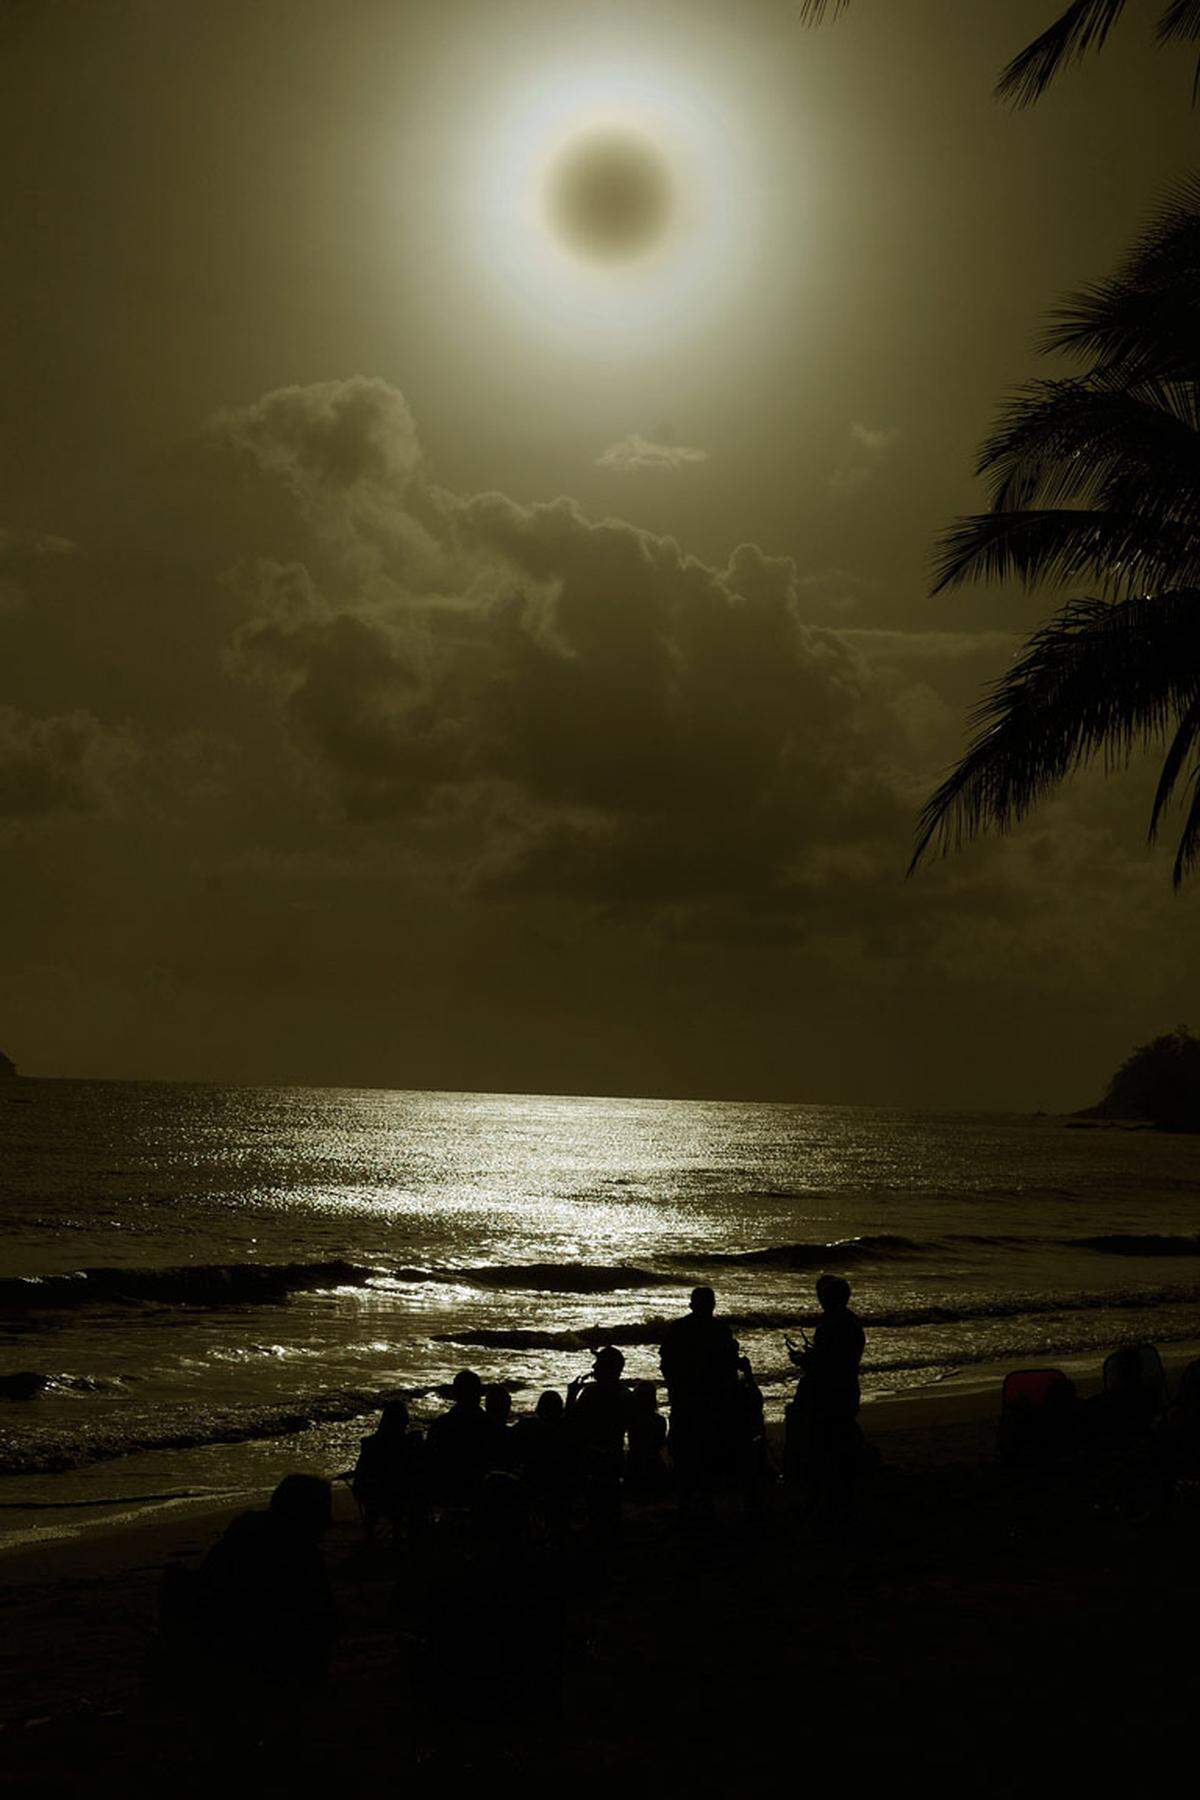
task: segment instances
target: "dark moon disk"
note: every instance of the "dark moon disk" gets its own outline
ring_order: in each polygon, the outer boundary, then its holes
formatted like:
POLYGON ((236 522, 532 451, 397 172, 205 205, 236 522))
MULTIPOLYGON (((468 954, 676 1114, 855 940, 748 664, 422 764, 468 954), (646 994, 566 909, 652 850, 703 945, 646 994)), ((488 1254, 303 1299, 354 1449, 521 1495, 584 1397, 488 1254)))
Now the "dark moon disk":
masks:
POLYGON ((550 171, 547 192, 549 220, 558 235, 574 252, 595 259, 613 260, 632 259, 652 249, 663 237, 671 212, 672 186, 666 161, 650 141, 629 131, 599 128, 573 140, 560 153, 550 171))

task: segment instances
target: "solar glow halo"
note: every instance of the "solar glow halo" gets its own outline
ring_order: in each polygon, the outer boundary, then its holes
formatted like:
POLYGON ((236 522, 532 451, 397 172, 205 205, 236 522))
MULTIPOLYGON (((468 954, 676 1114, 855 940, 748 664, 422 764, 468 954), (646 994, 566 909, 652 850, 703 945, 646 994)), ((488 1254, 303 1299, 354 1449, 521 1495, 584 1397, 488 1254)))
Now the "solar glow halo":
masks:
POLYGON ((538 329, 570 336, 577 348, 602 352, 617 339, 630 349, 641 338, 648 349, 661 340, 664 327, 680 335, 718 312, 745 270, 756 214, 745 132, 734 133, 711 92, 671 71, 633 65, 602 67, 552 66, 502 96, 492 117, 479 120, 477 179, 470 181, 464 246, 485 258, 489 298, 509 305, 538 329), (639 202, 636 169, 630 190, 613 202, 617 224, 623 215, 631 230, 623 243, 605 245, 564 223, 561 181, 575 159, 603 146, 624 147, 651 179, 639 202))

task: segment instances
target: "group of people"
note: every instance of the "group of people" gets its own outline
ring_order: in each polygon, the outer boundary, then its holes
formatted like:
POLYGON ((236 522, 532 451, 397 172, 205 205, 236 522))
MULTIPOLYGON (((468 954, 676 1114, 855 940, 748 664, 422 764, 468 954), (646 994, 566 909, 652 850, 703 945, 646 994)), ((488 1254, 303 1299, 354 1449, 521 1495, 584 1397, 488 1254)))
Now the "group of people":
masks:
POLYGON ((660 1361, 670 1405, 670 1428, 660 1409, 655 1381, 626 1382, 624 1354, 612 1344, 599 1349, 590 1372, 570 1382, 564 1397, 556 1390, 543 1391, 531 1413, 513 1422, 511 1390, 501 1382, 485 1387, 475 1371, 461 1370, 451 1385, 451 1405, 422 1432, 412 1430, 403 1401, 388 1402, 375 1433, 364 1439, 351 1484, 371 1537, 382 1519, 411 1537, 425 1526, 435 1510, 471 1506, 488 1475, 501 1473, 521 1480, 534 1514, 552 1536, 560 1536, 579 1511, 599 1541, 610 1539, 619 1527, 623 1498, 654 1499, 675 1482, 685 1513, 725 1477, 739 1482, 749 1499, 766 1459, 762 1395, 728 1325, 716 1315, 712 1289, 697 1288, 686 1317, 667 1328, 660 1361))
MULTIPOLYGON (((503 1667, 519 1632, 529 1639, 517 1660, 525 1677, 540 1658, 546 1694, 560 1683, 564 1606, 553 1558, 575 1540, 574 1525, 602 1555, 619 1536, 624 1497, 651 1500, 674 1488, 681 1518, 711 1511, 718 1488, 733 1488, 752 1509, 772 1476, 761 1389, 709 1287, 697 1287, 686 1314, 665 1329, 659 1363, 669 1403, 669 1425, 659 1408, 656 1382, 624 1380, 624 1355, 612 1344, 598 1350, 591 1370, 560 1392, 544 1391, 530 1414, 513 1421, 510 1388, 463 1369, 453 1379, 449 1406, 422 1430, 414 1428, 403 1400, 388 1402, 349 1479, 370 1539, 385 1522, 398 1540, 423 1547, 410 1597, 426 1593, 420 1626, 432 1701, 488 1675, 490 1700, 503 1710, 503 1667)), ((197 1573, 171 1571, 163 1593, 164 1674, 174 1664, 196 1696, 219 1686, 221 1714, 235 1718, 239 1707, 261 1711, 264 1694, 294 1702, 323 1678, 333 1637, 334 1610, 319 1546, 332 1517, 332 1487, 320 1478, 296 1473, 279 1484, 267 1508, 235 1518, 197 1573)), ((801 1377, 788 1413, 787 1466, 805 1485, 813 1503, 840 1504, 846 1500, 864 1333, 849 1309, 848 1284, 828 1276, 816 1288, 823 1314, 810 1343, 788 1345, 801 1377)))
MULTIPOLYGON (((364 1440, 351 1484, 371 1537, 382 1519, 411 1536, 422 1530, 436 1508, 469 1505, 489 1473, 506 1473, 523 1481, 534 1510, 551 1533, 561 1532, 579 1502, 596 1537, 609 1539, 619 1527, 622 1497, 654 1498, 674 1484, 682 1517, 708 1508, 718 1485, 734 1486, 753 1507, 771 1473, 761 1388, 728 1323, 718 1316, 711 1287, 693 1289, 688 1312, 665 1329, 659 1363, 669 1403, 669 1425, 659 1410, 655 1382, 624 1380, 624 1355, 611 1344, 599 1350, 589 1373, 571 1382, 564 1398, 555 1390, 544 1391, 531 1414, 513 1423, 511 1391, 501 1382, 485 1387, 476 1372, 464 1369, 453 1379, 451 1406, 421 1433, 413 1430, 403 1401, 388 1402, 376 1432, 364 1440)), ((836 1277, 823 1277, 816 1288, 823 1315, 810 1345, 788 1347, 802 1377, 788 1412, 787 1471, 806 1481, 815 1501, 834 1502, 856 1447, 863 1331, 849 1308, 850 1285, 836 1277)))

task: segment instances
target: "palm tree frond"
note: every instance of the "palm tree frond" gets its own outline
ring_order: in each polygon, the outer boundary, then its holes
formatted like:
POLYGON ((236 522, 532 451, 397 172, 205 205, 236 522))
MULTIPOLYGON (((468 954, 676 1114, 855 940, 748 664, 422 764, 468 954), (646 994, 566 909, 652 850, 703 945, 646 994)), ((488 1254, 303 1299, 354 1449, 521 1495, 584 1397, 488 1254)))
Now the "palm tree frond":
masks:
POLYGON ((1021 107, 1037 101, 1066 63, 1079 60, 1092 48, 1100 49, 1124 9, 1125 0, 1072 0, 1053 24, 1016 55, 1002 72, 995 90, 998 97, 1021 107))
POLYGON ((1185 711, 1165 757, 1155 795, 1148 831, 1148 838, 1151 843, 1155 840, 1161 815, 1172 795, 1184 765, 1200 731, 1200 699, 1196 699, 1185 711))
POLYGON ((1051 506, 1069 501, 1124 509, 1163 518, 1200 519, 1200 433, 1187 413, 1193 394, 1178 395, 1163 385, 1132 391, 1084 378, 1031 383, 1014 396, 981 452, 976 473, 991 477, 991 505, 995 511, 1025 510, 1037 503, 1051 506))
POLYGON ((1172 0, 1163 13, 1157 28, 1157 36, 1162 43, 1177 39, 1190 41, 1200 38, 1200 0, 1172 0))
POLYGON ((1173 886, 1178 889, 1186 875, 1195 864, 1200 854, 1200 770, 1195 770, 1190 778, 1193 784, 1193 797, 1179 842, 1173 868, 1173 886))
MULTIPOLYGON (((1200 690, 1200 590, 1191 589, 1113 604, 1095 598, 1071 603, 1029 639, 1019 660, 986 693, 972 720, 976 733, 963 758, 929 798, 920 815, 910 874, 936 839, 945 853, 991 825, 1004 833, 1020 820, 1050 787, 1103 748, 1112 763, 1125 762, 1136 746, 1157 740, 1178 716, 1196 706, 1200 690)), ((1198 803, 1194 851, 1200 853, 1200 807, 1198 803)))
POLYGON ((849 4, 849 0, 800 0, 799 16, 802 24, 820 24, 827 15, 837 16, 849 4))
POLYGON ((1128 379, 1196 379, 1200 372, 1200 357, 1195 348, 1200 317, 1200 176, 1194 175, 1170 187, 1113 278, 1073 293, 1052 317, 1054 321, 1040 346, 1043 350, 1097 358, 1100 368, 1128 379))
POLYGON ((1126 595, 1176 583, 1200 586, 1200 534, 1181 522, 1144 519, 1138 515, 1089 510, 1034 508, 971 515, 959 520, 943 538, 935 565, 934 594, 972 579, 988 581, 1017 580, 1029 588, 1044 582, 1059 583, 1086 576, 1097 579, 1109 595, 1126 595))

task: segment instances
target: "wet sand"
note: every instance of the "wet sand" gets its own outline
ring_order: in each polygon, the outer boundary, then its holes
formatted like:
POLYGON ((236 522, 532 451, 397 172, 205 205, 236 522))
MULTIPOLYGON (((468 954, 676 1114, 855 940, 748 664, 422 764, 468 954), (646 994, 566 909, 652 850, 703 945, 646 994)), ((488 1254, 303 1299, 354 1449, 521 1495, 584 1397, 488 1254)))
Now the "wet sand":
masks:
MULTIPOLYGON (((883 1457, 845 1541, 797 1519, 790 1494, 778 1488, 762 1518, 748 1523, 732 1503, 713 1522, 681 1531, 669 1506, 628 1510, 624 1540, 604 1575, 581 1563, 562 1734, 554 1741, 520 1729, 516 1775, 528 1791, 759 1793, 766 1785, 864 1792, 895 1783, 937 1793, 1142 1792, 1190 1749, 1200 1678, 1192 1648, 1200 1578, 1200 1502, 1187 1489, 1165 1510, 1148 1488, 1074 1476, 1015 1476, 994 1459, 997 1389, 924 1392, 864 1409, 864 1424, 883 1457)), ((238 1775, 251 1792, 447 1792, 446 1770, 417 1752, 426 1735, 396 1625, 395 1594, 412 1572, 389 1548, 366 1548, 344 1487, 326 1553, 343 1624, 329 1690, 307 1719, 295 1767, 274 1756, 254 1770, 217 1768, 179 1720, 148 1709, 144 1681, 161 1569, 171 1558, 197 1559, 221 1528, 224 1516, 206 1512, 9 1553, 1 1560, 0 1783, 14 1793, 212 1793, 238 1775)))

